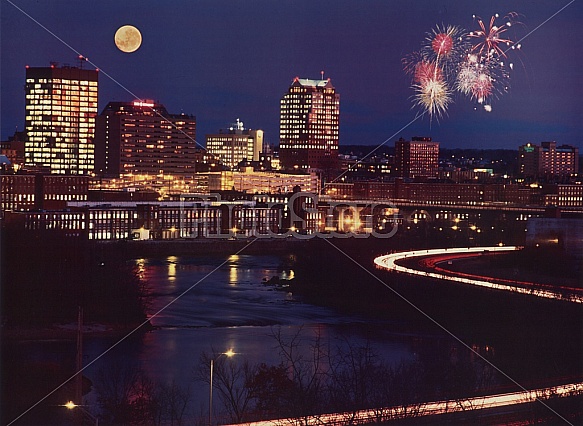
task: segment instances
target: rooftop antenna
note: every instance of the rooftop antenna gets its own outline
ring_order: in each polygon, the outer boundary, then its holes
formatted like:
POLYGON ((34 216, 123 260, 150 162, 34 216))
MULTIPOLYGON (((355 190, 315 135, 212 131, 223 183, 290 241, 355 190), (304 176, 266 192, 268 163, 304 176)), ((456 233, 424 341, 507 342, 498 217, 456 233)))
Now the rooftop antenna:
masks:
POLYGON ((321 73, 321 79, 324 80, 324 70, 322 70, 321 73))
POLYGON ((79 65, 79 69, 83 69, 83 66, 84 62, 88 61, 88 58, 82 55, 79 55, 78 57, 79 65))

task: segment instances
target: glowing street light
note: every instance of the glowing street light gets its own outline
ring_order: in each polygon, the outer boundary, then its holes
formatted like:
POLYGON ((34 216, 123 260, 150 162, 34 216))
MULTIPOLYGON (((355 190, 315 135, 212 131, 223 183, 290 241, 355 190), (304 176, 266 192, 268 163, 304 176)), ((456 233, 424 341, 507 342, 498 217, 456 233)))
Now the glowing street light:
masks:
POLYGON ((99 421, 98 417, 95 416, 86 410, 80 405, 75 404, 73 401, 68 401, 67 403, 62 406, 66 407, 68 410, 72 410, 76 408, 79 408, 83 414, 87 416, 90 419, 95 422, 95 426, 99 426, 99 421))
POLYGON ((219 359, 223 355, 224 355, 230 358, 236 354, 231 348, 229 350, 225 352, 220 354, 214 358, 211 358, 210 363, 210 379, 209 402, 209 426, 212 426, 212 420, 213 400, 213 377, 214 361, 219 359))

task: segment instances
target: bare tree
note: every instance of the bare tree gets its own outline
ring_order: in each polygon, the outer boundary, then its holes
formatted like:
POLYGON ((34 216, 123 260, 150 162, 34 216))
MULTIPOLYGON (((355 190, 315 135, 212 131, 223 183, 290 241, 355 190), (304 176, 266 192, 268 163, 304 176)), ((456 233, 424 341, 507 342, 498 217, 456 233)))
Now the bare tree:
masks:
POLYGON ((263 363, 256 368, 254 376, 248 381, 246 385, 249 390, 250 396, 254 403, 253 412, 258 419, 274 418, 284 415, 289 409, 289 398, 295 389, 295 385, 288 375, 287 370, 283 363, 276 366, 269 366, 263 363))
POLYGON ((151 409, 153 401, 153 391, 154 385, 138 367, 120 364, 112 364, 106 369, 99 370, 96 385, 99 403, 101 407, 103 416, 107 422, 129 424, 147 424, 151 419, 151 409))
POLYGON ((326 349, 323 345, 319 331, 311 340, 307 340, 309 350, 305 349, 306 343, 303 327, 298 328, 295 334, 286 339, 281 332, 281 327, 272 329, 272 335, 276 342, 282 362, 293 384, 293 389, 287 397, 289 409, 287 415, 295 417, 302 417, 314 414, 327 403, 325 380, 328 367, 326 363, 328 357, 326 349))
POLYGON ((173 425, 179 426, 183 424, 183 418, 187 410, 191 397, 189 388, 181 387, 173 380, 169 385, 161 385, 157 386, 157 409, 156 424, 173 425))
POLYGON ((371 407, 382 403, 382 398, 377 398, 378 378, 383 375, 383 366, 380 360, 368 341, 364 346, 357 347, 349 340, 344 337, 329 358, 328 383, 332 406, 336 409, 353 410, 371 407))
POLYGON ((112 364, 107 369, 102 369, 98 372, 96 384, 98 399, 102 412, 101 418, 107 423, 135 425, 181 425, 190 401, 190 393, 188 388, 184 388, 173 382, 169 385, 162 385, 151 380, 144 371, 135 366, 119 364, 112 364))
POLYGON ((221 402, 231 421, 239 423, 243 422, 249 416, 251 399, 250 390, 247 385, 255 374, 255 368, 250 366, 246 360, 240 360, 235 357, 216 356, 214 351, 210 354, 204 353, 201 355, 199 364, 194 373, 195 380, 201 381, 210 384, 210 364, 212 359, 214 364, 213 371, 213 388, 217 393, 221 402))

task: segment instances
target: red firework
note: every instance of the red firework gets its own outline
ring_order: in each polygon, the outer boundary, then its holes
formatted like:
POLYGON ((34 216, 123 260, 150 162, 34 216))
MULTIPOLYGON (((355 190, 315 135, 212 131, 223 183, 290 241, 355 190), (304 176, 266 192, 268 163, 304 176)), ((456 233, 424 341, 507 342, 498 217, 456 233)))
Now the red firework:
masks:
POLYGON ((446 33, 437 33, 433 39, 431 45, 435 53, 441 56, 447 56, 452 52, 454 44, 452 37, 446 33))
POLYGON ((479 30, 469 33, 469 37, 481 39, 472 49, 472 51, 476 51, 481 55, 489 56, 495 53, 499 56, 507 57, 505 53, 499 45, 501 43, 510 46, 513 40, 503 38, 502 34, 507 31, 510 24, 504 24, 499 27, 495 25, 495 20, 498 15, 496 15, 491 17, 488 29, 482 20, 478 19, 479 30))
POLYGON ((415 65, 414 81, 418 83, 423 84, 429 80, 443 80, 443 73, 441 69, 434 63, 425 61, 421 61, 415 65))
POLYGON ((491 95, 492 96, 493 84, 489 76, 485 74, 481 73, 475 79, 473 83, 471 88, 472 96, 476 99, 481 103, 491 95))

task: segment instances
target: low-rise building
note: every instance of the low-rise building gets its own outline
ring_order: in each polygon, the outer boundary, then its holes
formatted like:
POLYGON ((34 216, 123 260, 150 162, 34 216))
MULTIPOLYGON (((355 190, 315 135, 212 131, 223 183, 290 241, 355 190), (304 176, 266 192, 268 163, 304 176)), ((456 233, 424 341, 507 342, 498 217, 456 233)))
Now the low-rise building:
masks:
POLYGON ((58 210, 64 208, 69 201, 84 201, 88 199, 89 176, 78 175, 33 174, 0 174, 0 199, 2 211, 58 210))

